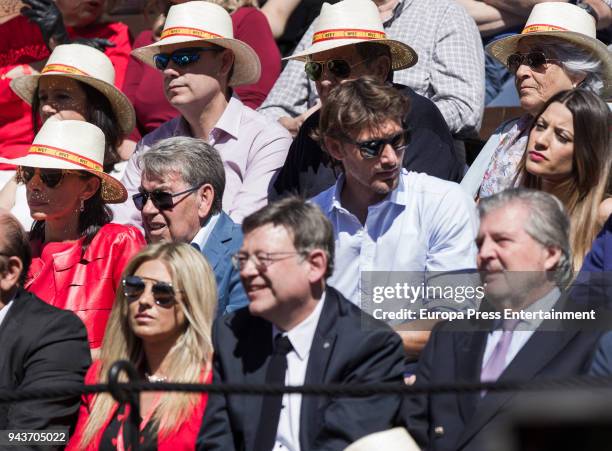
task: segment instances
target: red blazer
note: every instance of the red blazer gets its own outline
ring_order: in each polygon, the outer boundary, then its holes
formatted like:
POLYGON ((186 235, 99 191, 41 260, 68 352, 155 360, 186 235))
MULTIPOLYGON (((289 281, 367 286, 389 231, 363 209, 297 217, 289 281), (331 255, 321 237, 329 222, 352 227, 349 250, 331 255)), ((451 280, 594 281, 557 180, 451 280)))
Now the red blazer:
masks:
POLYGON ((25 288, 46 302, 59 308, 70 310, 76 313, 84 323, 87 329, 90 347, 98 348, 101 344, 106 326, 123 271, 128 262, 146 243, 140 231, 132 226, 110 223, 103 226, 96 235, 82 257, 81 254, 82 240, 66 243, 49 243, 42 247, 39 242, 33 243, 33 258, 25 288), (56 247, 63 247, 57 252, 53 252, 56 247))
MULTIPOLYGON (((181 451, 194 450, 197 436, 200 430, 203 416, 207 402, 207 393, 203 392, 200 397, 200 401, 196 406, 189 418, 170 434, 163 437, 158 436, 158 451, 181 451)), ((107 427, 115 413, 117 405, 112 409, 110 414, 96 436, 86 449, 79 446, 85 426, 90 414, 91 408, 93 403, 94 395, 83 395, 78 420, 75 431, 66 447, 66 451, 93 451, 97 450, 104 431, 107 427)), ((85 377, 85 384, 94 384, 98 383, 100 379, 98 374, 101 363, 98 359, 92 364, 85 377)), ((208 374, 202 373, 202 382, 207 383, 211 383, 212 379, 212 370, 208 374)))

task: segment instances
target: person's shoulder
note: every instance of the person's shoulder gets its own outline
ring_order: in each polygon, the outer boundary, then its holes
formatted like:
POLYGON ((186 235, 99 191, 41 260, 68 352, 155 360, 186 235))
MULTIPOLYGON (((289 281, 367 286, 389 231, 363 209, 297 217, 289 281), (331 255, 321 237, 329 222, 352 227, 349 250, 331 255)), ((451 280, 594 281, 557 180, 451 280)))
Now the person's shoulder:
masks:
POLYGON ((132 225, 110 222, 101 227, 97 235, 101 237, 118 237, 123 238, 125 237, 138 239, 142 237, 142 234, 138 228, 132 225))
POLYGON ((336 185, 335 184, 311 198, 307 201, 318 206, 327 217, 333 200, 334 193, 336 189, 336 185))
POLYGON ((265 15, 257 8, 250 6, 242 6, 236 10, 231 14, 232 20, 235 24, 239 24, 241 21, 246 20, 250 21, 252 20, 256 20, 263 17, 265 20, 265 15))
MULTIPOLYGON (((21 290, 15 301, 15 305, 11 309, 16 308, 21 315, 21 320, 22 324, 35 323, 46 327, 55 324, 61 324, 68 329, 70 326, 84 329, 83 323, 75 313, 69 310, 60 309, 45 302, 33 293, 21 290)), ((31 329, 32 332, 41 330, 40 326, 35 328, 31 329)))
POLYGON ((160 125, 159 127, 145 135, 138 144, 137 150, 143 147, 147 148, 151 146, 159 140, 175 136, 180 128, 182 116, 178 116, 173 118, 160 125))
POLYGON ((454 197, 469 198, 457 183, 423 173, 403 170, 402 173, 403 180, 407 190, 414 193, 418 193, 424 196, 430 195, 441 196, 445 196, 450 195, 454 197))
POLYGON ((242 105, 242 123, 247 124, 252 127, 252 126, 256 127, 261 134, 272 137, 279 137, 291 139, 291 135, 278 121, 263 114, 243 104, 242 105))

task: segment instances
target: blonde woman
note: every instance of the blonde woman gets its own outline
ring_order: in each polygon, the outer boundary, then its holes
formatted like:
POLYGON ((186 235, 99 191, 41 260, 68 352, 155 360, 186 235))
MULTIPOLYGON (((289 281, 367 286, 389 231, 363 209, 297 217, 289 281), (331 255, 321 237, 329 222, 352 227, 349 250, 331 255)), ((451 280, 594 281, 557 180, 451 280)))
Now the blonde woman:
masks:
MULTIPOLYGON (((87 384, 106 382, 109 368, 116 361, 122 359, 130 361, 136 366, 143 378, 151 381, 196 382, 211 382, 210 364, 212 355, 211 329, 216 302, 216 290, 214 274, 202 255, 187 244, 164 243, 151 246, 135 256, 124 271, 122 285, 113 308, 105 336, 101 358, 92 365, 85 378, 87 384)), ((139 435, 141 449, 176 450, 193 449, 207 401, 207 394, 180 394, 169 392, 148 392, 140 395, 141 421, 139 435)), ((127 450, 129 445, 130 427, 127 410, 120 409, 110 394, 84 396, 75 433, 68 446, 67 450, 127 450)))
POLYGON ((605 102, 593 93, 583 89, 576 89, 561 92, 551 97, 534 120, 529 132, 526 150, 519 165, 517 178, 521 186, 541 190, 554 195, 562 201, 570 217, 571 222, 570 241, 573 257, 573 269, 577 273, 597 234, 612 212, 612 199, 610 199, 610 173, 612 161, 610 134, 612 123, 612 114, 605 102))

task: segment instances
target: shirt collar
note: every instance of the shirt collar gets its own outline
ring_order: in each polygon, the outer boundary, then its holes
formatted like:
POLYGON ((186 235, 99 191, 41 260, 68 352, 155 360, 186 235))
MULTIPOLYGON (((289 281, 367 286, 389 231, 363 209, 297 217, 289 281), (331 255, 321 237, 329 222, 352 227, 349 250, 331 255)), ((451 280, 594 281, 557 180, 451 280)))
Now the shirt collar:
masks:
MULTIPOLYGON (((555 287, 542 297, 525 308, 524 311, 531 312, 544 311, 542 312, 550 311, 561 295, 559 288, 555 286, 555 287)), ((530 320, 522 320, 517 328, 524 330, 534 330, 538 328, 542 321, 542 319, 534 319, 530 320)))
MULTIPOLYGON (((322 310, 325 299, 325 292, 309 316, 296 326, 289 331, 282 334, 287 336, 292 345, 295 352, 300 360, 304 360, 308 357, 322 310)), ((273 326, 273 337, 282 332, 275 326, 273 326)))
POLYGON ((206 224, 200 229, 191 242, 192 245, 197 245, 201 253, 203 250, 209 237, 217 222, 220 216, 220 213, 210 216, 206 224))

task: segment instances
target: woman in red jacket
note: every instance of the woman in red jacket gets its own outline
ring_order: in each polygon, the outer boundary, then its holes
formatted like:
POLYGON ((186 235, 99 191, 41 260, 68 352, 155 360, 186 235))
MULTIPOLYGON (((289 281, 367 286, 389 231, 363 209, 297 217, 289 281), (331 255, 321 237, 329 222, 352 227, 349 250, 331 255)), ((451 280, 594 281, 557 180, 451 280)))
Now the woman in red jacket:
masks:
MULTIPOLYGON (((161 243, 150 247, 136 255, 130 262, 124 272, 122 286, 112 311, 102 349, 101 359, 92 365, 84 381, 89 384, 107 381, 107 374, 111 364, 120 359, 131 361, 148 381, 199 382, 211 382, 210 364, 212 356, 211 328, 216 304, 216 290, 214 274, 202 254, 187 244, 173 243, 161 243)), ((140 395, 141 421, 139 435, 141 449, 152 449, 177 451, 194 449, 208 397, 205 393, 183 394, 168 392, 145 392, 140 395)), ((128 450, 130 433, 129 409, 120 409, 110 394, 84 395, 76 430, 66 450, 128 450)))
POLYGON ((104 134, 98 127, 83 121, 50 119, 45 122, 36 136, 27 156, 12 160, 0 159, 0 161, 18 165, 18 180, 26 184, 27 202, 34 222, 30 236, 33 258, 25 288, 56 307, 74 311, 86 325, 90 346, 94 351, 100 345, 123 269, 129 260, 146 243, 137 228, 111 223, 112 215, 106 204, 124 202, 128 196, 124 186, 116 179, 102 171, 105 146, 104 134))

